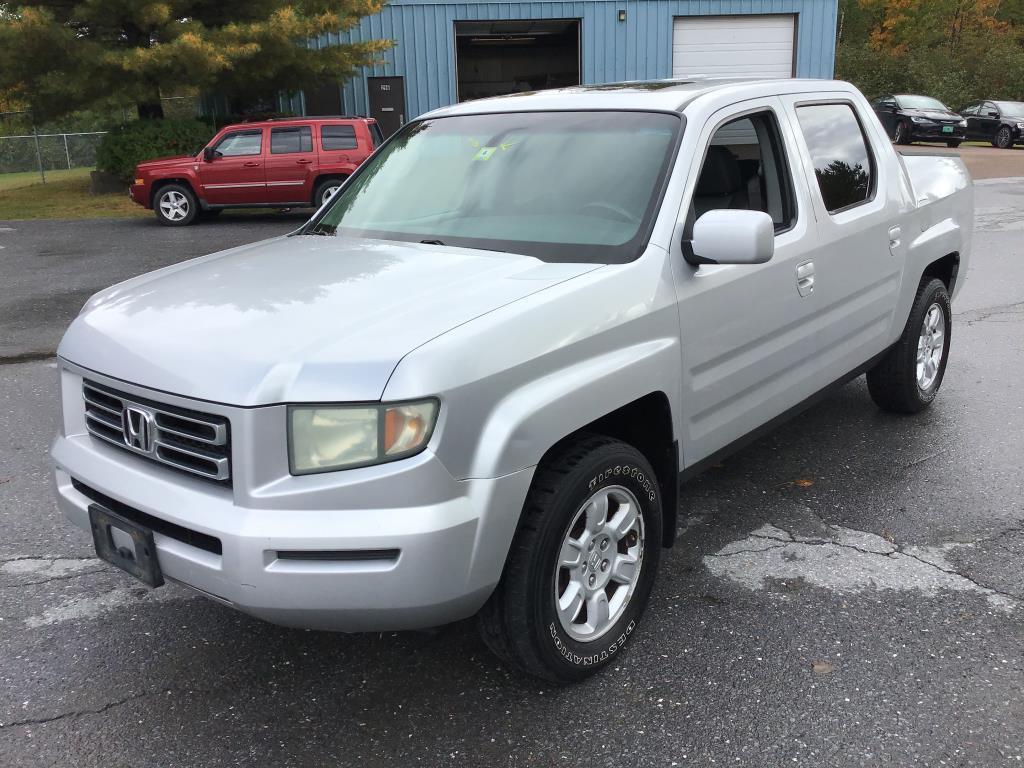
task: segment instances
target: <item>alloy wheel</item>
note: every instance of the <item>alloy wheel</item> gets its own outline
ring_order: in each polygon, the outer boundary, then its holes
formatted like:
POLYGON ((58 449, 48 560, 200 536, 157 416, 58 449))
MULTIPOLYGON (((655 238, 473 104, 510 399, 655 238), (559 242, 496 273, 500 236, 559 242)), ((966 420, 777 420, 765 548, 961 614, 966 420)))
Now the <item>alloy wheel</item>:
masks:
POLYGON ((322 194, 321 199, 321 205, 325 204, 340 188, 340 184, 336 185, 332 185, 325 188, 322 194))
POLYGON ((916 362, 916 375, 918 387, 925 392, 934 384, 939 372, 944 352, 946 323, 942 309, 937 303, 933 303, 925 314, 919 338, 916 362))
POLYGON ((619 620, 629 603, 638 582, 643 559, 644 539, 644 523, 639 503, 631 491, 621 486, 608 486, 596 492, 580 507, 565 533, 554 575, 554 595, 556 611, 563 630, 578 642, 589 642, 600 638, 619 620))
POLYGON ((188 198, 181 193, 173 190, 161 196, 159 205, 162 214, 168 221, 180 221, 184 219, 188 216, 190 206, 188 198))

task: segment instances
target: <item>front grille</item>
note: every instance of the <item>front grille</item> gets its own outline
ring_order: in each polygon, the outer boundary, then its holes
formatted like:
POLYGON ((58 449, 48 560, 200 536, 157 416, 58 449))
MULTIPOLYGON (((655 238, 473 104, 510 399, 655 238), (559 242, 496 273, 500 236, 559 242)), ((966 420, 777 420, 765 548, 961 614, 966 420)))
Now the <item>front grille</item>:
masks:
POLYGON ((86 426, 91 435, 110 444, 170 467, 224 484, 231 484, 230 453, 230 423, 223 417, 175 407, 126 394, 84 379, 83 392, 86 426))

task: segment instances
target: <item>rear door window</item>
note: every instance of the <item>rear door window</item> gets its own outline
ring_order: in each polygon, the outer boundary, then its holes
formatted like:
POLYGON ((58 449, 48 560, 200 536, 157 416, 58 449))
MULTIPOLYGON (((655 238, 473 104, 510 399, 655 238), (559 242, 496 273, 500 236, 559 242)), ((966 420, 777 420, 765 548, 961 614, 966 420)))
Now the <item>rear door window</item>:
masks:
POLYGON ((874 189, 874 162, 861 126, 852 106, 846 103, 799 105, 796 110, 800 126, 812 159, 818 184, 825 207, 831 213, 837 213, 865 202, 872 197, 874 189))
POLYGON ((273 128, 271 132, 271 154, 282 154, 306 152, 312 152, 312 134, 309 126, 301 126, 297 127, 291 127, 273 128))
POLYGON ((356 149, 358 146, 355 129, 353 125, 325 125, 321 127, 321 145, 323 149, 327 151, 350 150, 356 149))

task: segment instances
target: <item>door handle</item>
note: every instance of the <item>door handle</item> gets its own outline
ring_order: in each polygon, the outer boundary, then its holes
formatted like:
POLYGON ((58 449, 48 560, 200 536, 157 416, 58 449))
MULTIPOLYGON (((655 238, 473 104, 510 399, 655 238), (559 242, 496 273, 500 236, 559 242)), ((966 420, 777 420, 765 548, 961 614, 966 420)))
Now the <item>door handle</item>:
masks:
POLYGON ((243 162, 243 167, 259 167, 261 163, 253 161, 243 162))
POLYGON ((296 163, 301 164, 308 164, 312 163, 312 160, 307 158, 301 158, 296 160, 296 163))
POLYGON ((813 261, 807 261, 798 265, 796 269, 797 284, 798 292, 801 297, 805 297, 809 295, 813 292, 815 280, 815 267, 813 261))
POLYGON ((894 256, 901 243, 901 228, 898 226, 894 226, 889 231, 889 247, 890 251, 894 256))

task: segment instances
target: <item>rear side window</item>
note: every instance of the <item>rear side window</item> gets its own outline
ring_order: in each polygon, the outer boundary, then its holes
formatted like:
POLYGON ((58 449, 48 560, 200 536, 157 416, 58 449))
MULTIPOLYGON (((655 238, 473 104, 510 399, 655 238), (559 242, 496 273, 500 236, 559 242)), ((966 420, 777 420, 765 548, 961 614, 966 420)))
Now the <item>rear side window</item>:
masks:
POLYGON ((819 104, 798 107, 796 111, 803 134, 814 165, 816 177, 826 209, 832 214, 867 201, 873 193, 874 181, 874 165, 863 132, 851 104, 819 104))
POLYGON ((349 150, 356 149, 358 145, 356 137, 355 128, 350 125, 325 125, 321 127, 321 141, 323 150, 349 150))
POLYGON ((277 154, 312 152, 312 136, 310 127, 306 126, 299 127, 275 128, 271 130, 271 154, 277 154))

